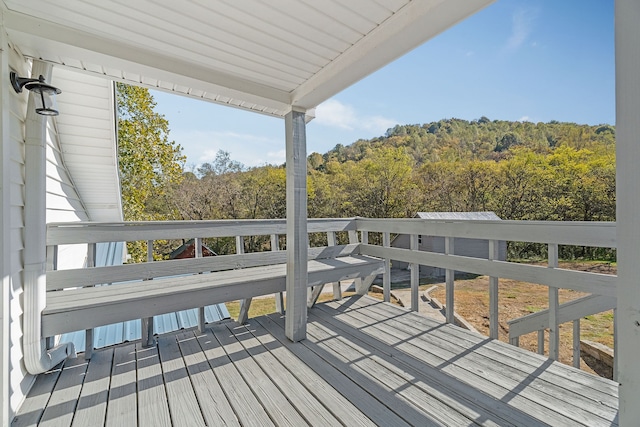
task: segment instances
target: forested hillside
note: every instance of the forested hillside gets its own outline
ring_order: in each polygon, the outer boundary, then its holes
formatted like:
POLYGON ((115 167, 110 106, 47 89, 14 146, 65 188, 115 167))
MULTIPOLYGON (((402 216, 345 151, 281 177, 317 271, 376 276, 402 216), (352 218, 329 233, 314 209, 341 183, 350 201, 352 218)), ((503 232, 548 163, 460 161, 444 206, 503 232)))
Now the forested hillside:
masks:
MULTIPOLYGON (((591 126, 557 122, 543 123, 493 121, 483 117, 477 120, 448 119, 421 125, 399 125, 387 131, 385 135, 368 140, 359 140, 348 146, 339 145, 325 154, 313 153, 308 156, 308 211, 310 217, 413 217, 417 211, 495 211, 502 219, 525 220, 615 221, 615 129, 608 125, 591 126)), ((126 220, 153 219, 226 219, 283 218, 286 214, 284 165, 247 168, 230 158, 228 153, 220 151, 215 160, 195 170, 182 173, 184 158, 180 155, 181 147, 167 138, 169 123, 153 112, 154 101, 146 93, 128 92, 119 86, 120 160, 126 220), (147 147, 140 151, 141 141, 154 141, 159 148, 147 147), (137 111, 142 111, 142 126, 132 124, 137 111), (149 157, 149 152, 163 154, 149 157), (155 131, 153 123, 162 125, 155 131)), ((216 246, 215 251, 224 253, 226 248, 216 246)))

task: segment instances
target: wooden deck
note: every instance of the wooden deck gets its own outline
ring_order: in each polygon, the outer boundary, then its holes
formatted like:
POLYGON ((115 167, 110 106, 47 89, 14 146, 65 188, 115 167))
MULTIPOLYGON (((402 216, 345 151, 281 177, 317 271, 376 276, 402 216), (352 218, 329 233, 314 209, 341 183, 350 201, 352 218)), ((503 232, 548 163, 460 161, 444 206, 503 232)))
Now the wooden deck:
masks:
POLYGON ((294 344, 285 339, 283 319, 276 315, 251 319, 247 327, 230 322, 211 325, 203 336, 192 330, 161 337, 156 347, 145 349, 138 343, 97 351, 88 364, 81 355, 61 368, 39 376, 13 425, 18 426, 38 425, 189 426, 205 425, 282 426, 320 425, 447 426, 487 425, 539 426, 617 426, 618 388, 615 383, 563 365, 510 345, 487 339, 456 327, 437 322, 367 297, 352 297, 341 301, 317 305, 309 314, 308 340, 294 344))

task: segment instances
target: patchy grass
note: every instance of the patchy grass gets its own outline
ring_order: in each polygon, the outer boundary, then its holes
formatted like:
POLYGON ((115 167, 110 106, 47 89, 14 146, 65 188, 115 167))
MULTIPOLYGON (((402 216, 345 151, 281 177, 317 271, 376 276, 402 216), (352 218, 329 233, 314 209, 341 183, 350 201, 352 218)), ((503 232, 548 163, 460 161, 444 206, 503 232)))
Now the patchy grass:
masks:
MULTIPOLYGON (((548 287, 540 285, 500 278, 499 287, 499 339, 508 343, 508 326, 507 321, 548 308, 548 287)), ((455 280, 455 310, 482 333, 489 336, 489 280, 485 275, 465 280, 455 280)), ((613 313, 611 311, 584 317, 580 322, 581 338, 598 342, 613 348, 613 313)), ((560 325, 560 361, 571 365, 573 356, 572 345, 572 322, 560 325)), ((581 263, 561 263, 560 267, 565 268, 609 274, 616 274, 616 268, 608 263, 581 263)), ((537 333, 535 332, 520 337, 520 347, 537 352, 537 333)), ((559 289, 560 304, 586 295, 588 294, 566 289, 559 289)), ((440 284, 438 289, 433 291, 431 295, 446 304, 446 296, 444 285, 440 284)), ((581 368, 587 371, 594 372, 582 361, 581 368)), ((545 331, 545 342, 548 343, 548 331, 545 331)), ((544 352, 548 355, 548 345, 544 352)))

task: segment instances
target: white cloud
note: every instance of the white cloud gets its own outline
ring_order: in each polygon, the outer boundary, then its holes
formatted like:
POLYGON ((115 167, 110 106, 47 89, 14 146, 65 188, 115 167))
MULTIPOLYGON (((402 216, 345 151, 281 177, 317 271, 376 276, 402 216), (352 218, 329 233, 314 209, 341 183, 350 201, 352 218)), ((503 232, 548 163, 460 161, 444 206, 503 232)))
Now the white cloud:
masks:
POLYGON ((398 121, 380 116, 372 116, 360 115, 352 106, 344 104, 335 99, 331 99, 319 105, 316 109, 316 115, 315 122, 322 125, 350 131, 357 130, 364 130, 378 133, 382 133, 397 123, 398 121))
POLYGON ((531 121, 529 116, 525 116, 527 115, 523 116, 516 121, 523 122, 527 122, 531 121))
POLYGON ((536 11, 532 9, 519 9, 512 14, 512 26, 511 33, 507 41, 506 46, 506 50, 516 50, 522 46, 532 32, 533 23, 537 15, 536 11))

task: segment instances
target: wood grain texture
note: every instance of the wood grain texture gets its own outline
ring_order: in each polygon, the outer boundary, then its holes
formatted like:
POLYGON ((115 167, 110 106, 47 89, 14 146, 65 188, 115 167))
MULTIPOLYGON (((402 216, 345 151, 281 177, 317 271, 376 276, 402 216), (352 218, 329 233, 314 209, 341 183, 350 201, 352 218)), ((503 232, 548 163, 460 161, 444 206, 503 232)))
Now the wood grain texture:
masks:
POLYGON ((129 426, 133 426, 137 425, 137 417, 136 352, 135 344, 129 344, 122 346, 115 347, 111 374, 111 379, 109 397, 105 426, 111 427, 129 426))
POLYGON ((161 426, 170 426, 172 425, 162 373, 157 347, 153 347, 143 348, 141 344, 136 344, 137 369, 138 425, 154 427, 161 426))
POLYGON ((108 399, 112 364, 114 353, 113 349, 106 349, 96 353, 89 364, 76 410, 72 426, 77 427, 82 427, 92 425, 102 425, 105 421, 108 399))

